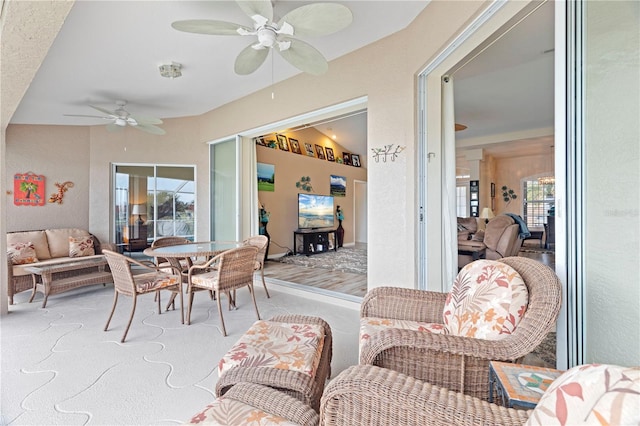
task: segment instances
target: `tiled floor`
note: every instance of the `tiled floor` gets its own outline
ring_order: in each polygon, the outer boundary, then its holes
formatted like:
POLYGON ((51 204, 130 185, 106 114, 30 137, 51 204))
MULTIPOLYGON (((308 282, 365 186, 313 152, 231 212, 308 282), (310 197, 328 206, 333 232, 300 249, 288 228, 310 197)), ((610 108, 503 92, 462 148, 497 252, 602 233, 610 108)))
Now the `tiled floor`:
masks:
MULTIPOLYGON (((1 318, 0 328, 1 356, 1 425, 49 425, 102 424, 153 425, 182 424, 212 400, 217 379, 217 361, 256 319, 248 291, 238 291, 238 311, 223 311, 229 337, 223 337, 219 328, 216 304, 204 294, 196 294, 191 326, 181 325, 178 311, 171 311, 157 315, 152 294, 139 298, 135 317, 125 343, 119 343, 131 306, 131 299, 121 297, 109 331, 103 329, 113 298, 113 287, 94 286, 50 297, 46 309, 41 309, 38 299, 29 305, 26 291, 16 297, 17 304, 10 307, 10 314, 1 318)), ((357 364, 358 310, 321 302, 313 293, 307 293, 305 297, 289 294, 289 289, 270 284, 271 299, 267 299, 261 285, 256 283, 257 302, 262 318, 287 313, 321 316, 331 325, 334 338, 332 369, 333 377, 350 365, 357 364)))

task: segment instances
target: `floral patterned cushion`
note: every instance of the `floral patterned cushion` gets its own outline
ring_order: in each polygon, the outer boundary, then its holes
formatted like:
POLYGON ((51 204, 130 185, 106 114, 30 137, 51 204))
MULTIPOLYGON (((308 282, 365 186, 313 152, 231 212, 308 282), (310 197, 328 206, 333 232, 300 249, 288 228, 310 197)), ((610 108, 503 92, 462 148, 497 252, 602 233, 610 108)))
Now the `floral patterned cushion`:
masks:
POLYGON ((7 248, 7 253, 13 265, 20 265, 34 263, 39 261, 36 255, 35 245, 31 242, 21 243, 23 242, 16 242, 18 243, 9 244, 7 248))
POLYGON ((167 287, 174 286, 181 283, 181 277, 176 275, 171 275, 161 272, 151 272, 149 273, 138 274, 133 276, 137 290, 141 293, 148 292, 154 290, 159 290, 167 287))
POLYGON ((614 425, 640 425, 640 367, 623 367, 612 365, 587 364, 575 367, 564 373, 552 383, 539 402, 525 425, 572 425, 581 424, 614 425))
POLYGON ((448 333, 454 335, 492 340, 503 338, 512 333, 524 315, 528 302, 528 290, 523 280, 516 270, 510 266, 500 262, 491 260, 478 260, 468 264, 460 271, 455 280, 453 287, 446 300, 443 312, 443 320, 448 333))
POLYGON ((221 359, 218 366, 218 372, 221 377, 225 371, 235 367, 261 367, 274 368, 297 371, 315 377, 322 353, 324 342, 324 329, 320 325, 306 324, 293 324, 270 321, 258 320, 250 328, 221 359))
POLYGON ((432 323, 395 319, 391 319, 371 317, 364 317, 360 319, 360 342, 362 343, 366 340, 370 339, 372 335, 381 330, 388 328, 398 328, 419 331, 430 332, 438 334, 447 334, 443 324, 432 323))
POLYGON ((92 237, 90 236, 81 237, 77 238, 70 236, 69 239, 69 257, 76 257, 91 256, 95 255, 94 242, 92 237))
POLYGON ((193 416, 188 424, 197 424, 204 423, 212 425, 236 426, 269 426, 273 425, 288 426, 293 426, 297 425, 279 416, 270 414, 245 403, 229 398, 223 396, 217 399, 206 407, 203 411, 193 416))

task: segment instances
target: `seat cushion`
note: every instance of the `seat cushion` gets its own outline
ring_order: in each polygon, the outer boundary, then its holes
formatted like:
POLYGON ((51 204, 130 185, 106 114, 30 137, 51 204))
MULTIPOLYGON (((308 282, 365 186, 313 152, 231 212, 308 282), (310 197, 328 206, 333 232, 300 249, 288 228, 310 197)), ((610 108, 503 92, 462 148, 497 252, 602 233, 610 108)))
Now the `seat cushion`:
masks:
POLYGON ((218 271, 211 271, 213 272, 208 272, 200 274, 194 275, 192 276, 191 281, 195 286, 202 288, 214 289, 218 281, 218 271))
POLYGON ((192 417, 188 424, 196 424, 205 423, 210 425, 233 426, 279 425, 282 426, 293 426, 297 425, 281 417, 266 412, 240 401, 222 396, 218 398, 212 403, 206 406, 204 410, 192 417))
POLYGON ((167 274, 162 272, 150 272, 148 273, 138 274, 133 276, 136 287, 138 292, 141 293, 157 290, 176 285, 181 283, 181 280, 180 276, 167 274))
POLYGON ((468 264, 460 271, 455 280, 453 287, 446 300, 443 312, 443 321, 448 334, 485 339, 501 339, 512 333, 524 315, 528 302, 528 290, 522 278, 517 271, 510 266, 497 261, 487 260, 478 260, 468 264))
POLYGON ((577 424, 636 425, 640 424, 640 367, 623 367, 612 365, 605 365, 592 364, 577 366, 564 373, 552 383, 540 400, 525 425, 572 425, 577 424))
POLYGON ((422 322, 406 320, 369 317, 364 317, 360 319, 360 334, 359 336, 361 345, 366 340, 370 339, 374 335, 381 330, 389 328, 397 328, 418 331, 429 332, 439 334, 446 334, 447 332, 443 324, 422 322))
POLYGON ((218 371, 220 377, 228 370, 235 367, 263 367, 297 371, 314 378, 322 353, 324 342, 324 329, 320 325, 310 324, 292 324, 273 321, 258 320, 250 328, 219 361, 218 371))

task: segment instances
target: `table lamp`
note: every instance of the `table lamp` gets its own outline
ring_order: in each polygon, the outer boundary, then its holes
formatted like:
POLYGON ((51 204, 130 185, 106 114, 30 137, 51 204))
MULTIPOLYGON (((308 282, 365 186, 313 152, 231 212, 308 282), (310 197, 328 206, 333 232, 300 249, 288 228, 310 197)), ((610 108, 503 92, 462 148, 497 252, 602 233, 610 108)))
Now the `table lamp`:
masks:
POLYGON ((141 219, 141 215, 146 215, 146 205, 142 204, 136 204, 134 205, 133 205, 131 214, 134 215, 138 215, 138 221, 137 219, 136 223, 138 226, 142 226, 145 222, 141 219))
POLYGON ((485 219, 485 224, 488 223, 489 219, 493 218, 495 217, 493 212, 490 208, 486 207, 482 210, 480 217, 481 218, 485 219))

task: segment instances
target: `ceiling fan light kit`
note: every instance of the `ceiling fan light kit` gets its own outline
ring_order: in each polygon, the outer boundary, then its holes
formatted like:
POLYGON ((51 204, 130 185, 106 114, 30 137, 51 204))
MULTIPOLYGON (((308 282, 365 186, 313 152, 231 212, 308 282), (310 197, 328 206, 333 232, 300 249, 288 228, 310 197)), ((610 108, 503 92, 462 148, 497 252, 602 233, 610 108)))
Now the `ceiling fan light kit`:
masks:
POLYGON ((113 111, 93 105, 88 106, 100 112, 105 115, 87 115, 65 114, 65 116, 70 116, 92 118, 96 118, 110 121, 106 126, 107 130, 111 132, 121 131, 125 126, 130 126, 148 133, 158 135, 165 135, 165 130, 156 125, 164 123, 161 119, 157 118, 137 115, 133 115, 124 108, 128 102, 122 100, 116 101, 117 108, 113 111))
POLYGON ((238 5, 253 22, 253 28, 229 22, 210 20, 192 20, 176 21, 171 24, 174 29, 185 32, 212 35, 256 36, 258 43, 253 42, 239 53, 234 66, 234 71, 240 75, 248 75, 257 70, 264 62, 268 55, 269 49, 273 49, 292 65, 304 72, 319 76, 327 71, 328 63, 322 54, 312 46, 293 36, 321 36, 334 33, 350 25, 353 19, 350 9, 343 5, 335 3, 315 3, 299 7, 290 11, 277 22, 273 22, 273 6, 270 0, 253 0, 245 1, 237 0, 238 5))

